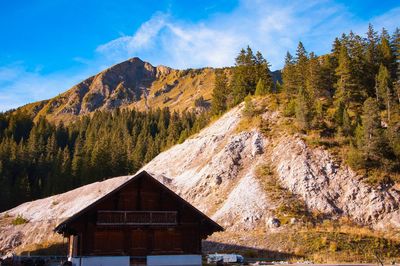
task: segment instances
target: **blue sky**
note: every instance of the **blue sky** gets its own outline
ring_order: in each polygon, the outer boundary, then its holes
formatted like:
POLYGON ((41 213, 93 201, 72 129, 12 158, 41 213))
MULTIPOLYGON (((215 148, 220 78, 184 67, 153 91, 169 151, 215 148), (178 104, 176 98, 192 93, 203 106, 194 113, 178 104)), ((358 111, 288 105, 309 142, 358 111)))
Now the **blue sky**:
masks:
POLYGON ((27 1, 2 1, 0 23, 0 111, 20 106, 27 103, 56 96, 78 82, 114 64, 132 57, 137 56, 155 65, 161 64, 177 68, 212 66, 216 67, 232 65, 238 50, 248 44, 255 50, 260 50, 272 64, 272 69, 282 68, 285 51, 294 51, 300 39, 304 44, 307 50, 322 54, 330 50, 333 38, 351 29, 360 34, 365 33, 369 22, 373 23, 377 31, 384 27, 391 32, 400 25, 400 5, 398 1, 386 0, 377 2, 369 0, 360 1, 328 0, 278 1, 244 0, 238 1, 218 0, 174 0, 140 1, 128 0, 98 1, 90 0, 83 1, 73 0, 33 0, 27 1))

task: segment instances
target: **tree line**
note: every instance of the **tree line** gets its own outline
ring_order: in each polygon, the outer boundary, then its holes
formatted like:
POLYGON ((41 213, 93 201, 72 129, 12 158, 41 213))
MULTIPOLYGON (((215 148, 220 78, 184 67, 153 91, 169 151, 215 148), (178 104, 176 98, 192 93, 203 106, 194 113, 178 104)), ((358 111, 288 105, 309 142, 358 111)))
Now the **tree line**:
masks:
POLYGON ((268 61, 263 57, 262 52, 257 51, 255 55, 249 45, 246 49, 242 49, 235 59, 235 65, 230 72, 233 73, 228 77, 227 69, 220 69, 216 70, 215 84, 213 90, 211 104, 211 115, 219 115, 223 113, 227 110, 243 101, 248 95, 265 95, 272 92, 274 87, 273 81, 269 67, 271 66, 268 61))
POLYGON ((92 117, 84 116, 75 122, 68 125, 61 124, 57 125, 47 121, 43 116, 34 122, 31 116, 21 111, 11 112, 0 114, 0 211, 17 205, 23 202, 56 194, 93 182, 110 177, 135 173, 140 168, 163 150, 185 139, 206 125, 208 120, 205 114, 197 115, 192 112, 172 112, 166 108, 147 112, 141 112, 133 110, 116 110, 112 112, 96 112, 92 117))

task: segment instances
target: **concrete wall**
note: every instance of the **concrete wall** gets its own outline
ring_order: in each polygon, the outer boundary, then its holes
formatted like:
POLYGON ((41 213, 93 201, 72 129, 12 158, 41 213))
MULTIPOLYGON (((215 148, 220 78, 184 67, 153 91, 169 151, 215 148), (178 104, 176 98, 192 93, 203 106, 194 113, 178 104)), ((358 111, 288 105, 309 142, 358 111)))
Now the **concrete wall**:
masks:
POLYGON ((111 266, 109 265, 116 266, 129 266, 130 264, 130 257, 128 256, 91 256, 89 257, 76 257, 70 258, 70 262, 71 261, 73 266, 111 266))
MULTIPOLYGON (((158 256, 147 256, 147 265, 150 266, 202 266, 202 259, 201 255, 160 255, 158 256)), ((69 258, 73 266, 130 266, 130 256, 89 256, 87 257, 75 257, 69 258)))
POLYGON ((162 255, 158 256, 147 256, 147 265, 150 266, 201 266, 202 264, 202 259, 201 255, 162 255))

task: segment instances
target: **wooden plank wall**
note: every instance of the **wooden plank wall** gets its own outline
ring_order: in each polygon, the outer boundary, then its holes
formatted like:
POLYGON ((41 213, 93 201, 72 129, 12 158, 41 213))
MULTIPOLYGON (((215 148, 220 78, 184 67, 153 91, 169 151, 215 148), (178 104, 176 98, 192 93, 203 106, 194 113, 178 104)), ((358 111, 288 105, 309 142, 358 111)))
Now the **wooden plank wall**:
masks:
POLYGON ((142 256, 153 254, 200 254, 201 250, 201 223, 198 216, 193 215, 193 211, 186 207, 182 202, 171 196, 157 186, 149 179, 139 179, 138 182, 133 182, 111 197, 101 202, 94 208, 85 215, 78 219, 74 226, 78 232, 81 232, 80 251, 78 255, 119 255, 142 256), (149 211, 178 211, 178 226, 129 226, 125 225, 119 226, 100 226, 96 225, 96 215, 98 210, 149 211))

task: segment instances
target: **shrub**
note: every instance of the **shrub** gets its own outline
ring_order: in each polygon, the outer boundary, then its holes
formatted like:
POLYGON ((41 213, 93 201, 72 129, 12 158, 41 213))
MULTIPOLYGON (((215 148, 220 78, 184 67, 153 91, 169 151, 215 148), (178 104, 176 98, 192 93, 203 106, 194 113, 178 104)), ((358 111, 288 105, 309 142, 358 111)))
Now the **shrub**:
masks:
POLYGON ((203 96, 199 96, 201 97, 196 98, 194 102, 194 106, 197 107, 205 107, 205 108, 209 106, 209 103, 205 100, 203 96))
POLYGON ((245 105, 243 111, 243 115, 247 117, 252 117, 257 114, 256 109, 256 108, 254 104, 250 95, 249 95, 244 99, 245 105))
POLYGON ((18 215, 12 222, 13 225, 19 225, 28 223, 29 221, 22 216, 20 215, 18 215))
POLYGON ((284 116, 289 117, 293 117, 295 115, 296 107, 296 101, 297 100, 293 99, 288 102, 288 103, 285 107, 283 111, 284 116))
POLYGON ((365 160, 363 155, 361 151, 352 146, 349 150, 347 154, 347 162, 352 169, 357 170, 361 169, 365 167, 365 160))
POLYGON ((260 131, 264 136, 268 136, 269 132, 270 134, 271 129, 270 125, 268 121, 268 120, 261 119, 260 125, 259 127, 260 131))
POLYGON ((239 132, 251 130, 255 128, 260 128, 261 120, 261 116, 255 116, 251 117, 245 117, 242 119, 241 120, 236 128, 235 132, 239 132))
POLYGON ((336 242, 331 242, 329 246, 329 250, 332 252, 336 252, 338 250, 338 246, 336 242))

